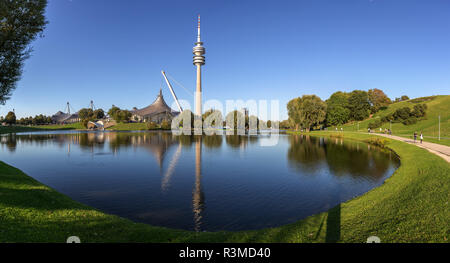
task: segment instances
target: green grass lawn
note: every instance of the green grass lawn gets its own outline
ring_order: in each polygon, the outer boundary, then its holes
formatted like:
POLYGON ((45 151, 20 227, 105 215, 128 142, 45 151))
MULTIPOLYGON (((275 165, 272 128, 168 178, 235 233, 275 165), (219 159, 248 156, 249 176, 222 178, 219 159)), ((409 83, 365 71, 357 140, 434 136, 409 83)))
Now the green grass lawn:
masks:
MULTIPOLYGON (((107 130, 124 131, 136 131, 149 130, 147 126, 147 123, 118 123, 111 127, 107 128, 107 130)), ((159 130, 159 128, 156 129, 159 130)))
POLYGON ((75 124, 55 125, 49 125, 27 126, 0 126, 0 134, 10 133, 27 132, 37 131, 54 130, 77 130, 86 129, 80 124, 82 123, 73 123, 75 124))
POLYGON ((118 123, 113 126, 109 128, 106 129, 108 130, 127 131, 146 130, 148 130, 147 125, 146 123, 118 123))
MULTIPOLYGON (((78 203, 33 179, 17 169, 0 162, 0 242, 64 242, 68 236, 79 236, 82 242, 364 242, 370 236, 375 235, 381 238, 382 242, 448 242, 449 232, 449 193, 450 165, 442 159, 421 148, 398 141, 388 140, 388 147, 394 150, 401 158, 401 167, 382 185, 359 197, 341 204, 327 212, 318 214, 285 226, 254 231, 228 232, 195 232, 157 227, 133 222, 113 215, 109 215, 87 206, 78 203)), ((342 135, 347 139, 365 140, 374 136, 352 133, 342 135)), ((314 135, 329 136, 330 132, 315 132, 314 135)))
MULTIPOLYGON (((425 118, 412 125, 405 125, 401 123, 392 123, 392 130, 394 135, 405 137, 411 137, 416 130, 418 133, 423 132, 426 141, 450 146, 450 95, 442 95, 424 103, 427 104, 427 114, 425 118), (437 139, 439 131, 438 118, 439 114, 441 117, 441 141, 437 139)), ((391 104, 386 110, 379 111, 370 118, 359 122, 359 131, 363 132, 367 132, 368 124, 384 116, 394 112, 398 109, 404 107, 408 107, 412 108, 416 104, 409 100, 391 104)), ((358 131, 358 122, 353 122, 342 126, 345 131, 358 131)), ((385 123, 381 126, 382 130, 391 128, 389 123, 385 123)), ((336 128, 332 126, 330 129, 334 130, 336 128)))

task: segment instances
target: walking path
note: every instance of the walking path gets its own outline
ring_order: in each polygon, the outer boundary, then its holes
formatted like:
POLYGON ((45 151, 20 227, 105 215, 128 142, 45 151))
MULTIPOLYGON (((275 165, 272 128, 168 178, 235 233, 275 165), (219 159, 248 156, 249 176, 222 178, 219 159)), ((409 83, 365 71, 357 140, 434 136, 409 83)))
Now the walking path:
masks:
POLYGON ((376 135, 401 141, 411 144, 413 144, 419 147, 426 149, 432 153, 433 153, 441 157, 448 162, 450 162, 450 147, 448 146, 432 143, 423 141, 423 143, 420 143, 420 139, 418 139, 414 144, 414 140, 397 136, 393 135, 382 134, 374 133, 369 133, 372 135, 376 135))

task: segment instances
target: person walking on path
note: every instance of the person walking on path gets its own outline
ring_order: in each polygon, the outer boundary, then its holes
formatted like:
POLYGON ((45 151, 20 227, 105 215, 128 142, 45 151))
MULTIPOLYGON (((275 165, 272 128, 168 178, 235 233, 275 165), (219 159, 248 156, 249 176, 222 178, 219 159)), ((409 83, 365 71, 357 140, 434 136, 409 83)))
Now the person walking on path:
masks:
POLYGON ((420 143, 422 144, 423 139, 423 135, 421 131, 420 138, 420 143))
POLYGON ((417 132, 414 132, 414 143, 416 143, 417 137, 417 132))

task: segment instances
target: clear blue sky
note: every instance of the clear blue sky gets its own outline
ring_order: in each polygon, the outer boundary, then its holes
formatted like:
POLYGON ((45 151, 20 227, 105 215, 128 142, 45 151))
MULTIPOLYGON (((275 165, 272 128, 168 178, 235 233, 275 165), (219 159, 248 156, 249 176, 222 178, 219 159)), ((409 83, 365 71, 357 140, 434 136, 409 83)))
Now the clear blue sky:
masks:
MULTIPOLYGON (((34 41, 32 57, 26 61, 23 77, 8 103, 0 108, 0 116, 15 108, 18 118, 41 113, 49 115, 63 109, 68 100, 76 110, 87 106, 92 98, 97 106, 107 110, 114 104, 122 108, 142 107, 152 103, 161 86, 161 68, 193 92, 195 85, 195 69, 192 63, 192 50, 196 35, 196 15, 200 12, 202 20, 202 39, 206 48, 206 64, 203 68, 203 99, 256 99, 280 99, 281 119, 287 118, 285 104, 289 99, 306 94, 316 94, 325 100, 336 90, 346 91, 376 88, 383 89, 391 99, 405 94, 415 97, 437 94, 450 94, 450 0, 358 0, 262 1, 200 0, 194 1, 178 0, 153 1, 135 0, 49 0, 47 11, 48 24, 44 37, 34 41)), ((175 85, 178 98, 193 100, 192 95, 175 85)), ((169 104, 173 102, 167 87, 162 88, 169 104)))

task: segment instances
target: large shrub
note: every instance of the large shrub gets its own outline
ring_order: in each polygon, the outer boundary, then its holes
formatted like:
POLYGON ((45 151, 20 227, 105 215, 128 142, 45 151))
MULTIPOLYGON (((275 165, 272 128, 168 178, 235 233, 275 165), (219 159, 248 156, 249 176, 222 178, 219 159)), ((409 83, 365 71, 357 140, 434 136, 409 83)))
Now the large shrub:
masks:
POLYGON ((375 129, 381 127, 382 123, 381 120, 375 120, 375 121, 368 124, 368 128, 373 129, 375 129))
POLYGON ((165 120, 163 120, 161 124, 161 129, 166 130, 170 130, 171 128, 171 123, 169 121, 165 120))
POLYGON ((404 108, 397 109, 394 113, 394 119, 397 120, 405 120, 409 118, 411 114, 411 109, 408 107, 402 107, 404 108))
POLYGON ((158 129, 158 126, 155 122, 151 121, 149 122, 147 122, 147 129, 152 130, 158 129))

